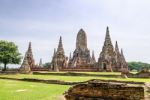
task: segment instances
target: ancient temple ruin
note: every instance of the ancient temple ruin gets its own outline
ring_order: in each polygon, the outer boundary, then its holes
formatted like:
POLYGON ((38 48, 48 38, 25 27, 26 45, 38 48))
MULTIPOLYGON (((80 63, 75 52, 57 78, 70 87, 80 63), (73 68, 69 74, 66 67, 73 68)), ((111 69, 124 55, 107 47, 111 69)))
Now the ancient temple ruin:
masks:
POLYGON ((35 62, 32 52, 32 47, 31 42, 29 42, 29 46, 27 52, 27 59, 28 63, 31 68, 34 67, 35 67, 35 62))
POLYGON ((128 69, 128 67, 123 54, 123 53, 122 49, 120 53, 119 49, 118 44, 116 40, 115 48, 115 50, 111 41, 110 32, 109 34, 109 29, 107 26, 106 33, 104 44, 102 50, 98 59, 98 63, 97 67, 98 66, 100 71, 121 71, 126 69, 127 71, 128 69))
MULTIPOLYGON (((92 55, 91 55, 87 45, 87 36, 86 32, 82 29, 81 28, 77 34, 76 41, 76 47, 73 53, 74 54, 70 53, 69 60, 65 53, 63 46, 62 39, 61 35, 59 41, 58 46, 56 51, 54 48, 54 52, 51 63, 51 66, 47 66, 50 68, 45 69, 41 67, 35 65, 35 63, 32 52, 31 41, 29 44, 28 51, 27 49, 26 55, 26 59, 28 64, 33 71, 39 71, 41 70, 46 71, 50 70, 59 71, 110 71, 108 72, 116 71, 120 72, 125 71, 123 72, 128 72, 128 66, 125 59, 122 48, 120 51, 118 44, 118 43, 116 40, 115 49, 112 43, 109 31, 109 29, 107 26, 105 40, 97 62, 96 61, 94 53, 94 51, 92 51, 92 55)), ((42 62, 40 62, 40 66, 42 66, 42 62)), ((22 64, 23 67, 24 63, 24 61, 22 64)))
POLYGON ((37 66, 42 67, 43 67, 42 58, 40 58, 39 65, 37 66))
POLYGON ((57 62, 56 49, 54 49, 54 51, 51 63, 51 69, 54 71, 58 72, 59 71, 58 67, 57 62))
POLYGON ((90 64, 94 64, 95 62, 95 57, 93 52, 93 56, 91 57, 90 55, 90 51, 87 47, 87 36, 84 30, 82 29, 80 29, 77 35, 76 42, 76 48, 73 53, 73 54, 72 58, 70 55, 68 67, 74 67, 72 68, 76 67, 87 66, 90 64), (93 57, 93 60, 92 58, 93 57))
POLYGON ((54 51, 53 57, 51 63, 52 69, 56 71, 58 71, 60 69, 67 67, 67 61, 68 59, 65 55, 65 53, 63 47, 62 41, 62 37, 60 36, 58 47, 56 52, 55 48, 54 51))
POLYGON ((23 74, 27 74, 31 72, 31 69, 29 63, 28 65, 27 53, 28 52, 26 52, 23 62, 19 70, 19 72, 23 74))
MULTIPOLYGON (((30 68, 34 68, 35 66, 35 62, 33 57, 32 50, 31 42, 29 42, 28 50, 26 51, 25 58, 27 59, 25 59, 30 67, 30 68)), ((22 66, 26 66, 24 64, 24 62, 23 60, 22 66)), ((26 64, 26 63, 25 62, 25 64, 26 64)))
POLYGON ((110 81, 94 80, 90 80, 90 81, 83 83, 75 85, 69 88, 69 90, 64 93, 65 99, 68 100, 146 100, 144 94, 144 87, 140 85, 143 85, 139 83, 127 83, 122 81, 122 82, 116 81, 112 82, 110 81))
POLYGON ((92 51, 92 64, 95 64, 96 62, 94 51, 92 51))
POLYGON ((73 55, 70 53, 69 59, 66 57, 64 51, 62 42, 62 38, 60 37, 59 43, 58 46, 57 51, 55 50, 52 58, 51 67, 53 70, 58 71, 58 69, 62 71, 110 71, 108 72, 117 71, 128 71, 128 66, 125 59, 122 48, 120 51, 118 44, 116 40, 115 49, 111 41, 110 32, 109 34, 109 29, 107 26, 106 33, 104 44, 102 50, 98 59, 98 62, 96 62, 95 55, 94 56, 94 51, 92 51, 92 56, 90 55, 90 51, 87 46, 87 37, 86 32, 82 29, 81 28, 77 34, 76 41, 76 47, 73 53, 73 55))

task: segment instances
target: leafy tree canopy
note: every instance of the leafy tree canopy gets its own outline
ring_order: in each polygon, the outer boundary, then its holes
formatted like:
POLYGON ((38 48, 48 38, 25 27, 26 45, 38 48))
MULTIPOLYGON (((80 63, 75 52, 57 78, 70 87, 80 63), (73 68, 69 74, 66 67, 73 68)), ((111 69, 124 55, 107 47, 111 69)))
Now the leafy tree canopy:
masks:
POLYGON ((52 65, 50 64, 52 63, 48 62, 44 64, 43 63, 43 67, 48 68, 52 65))
POLYGON ((141 62, 128 62, 128 66, 131 71, 134 70, 140 71, 142 68, 142 67, 146 67, 150 68, 150 64, 141 62))
POLYGON ((15 43, 2 40, 0 40, 0 63, 4 64, 4 70, 3 68, 4 72, 6 69, 6 65, 9 64, 19 64, 21 60, 21 56, 19 55, 21 55, 18 50, 18 48, 15 44, 15 43))

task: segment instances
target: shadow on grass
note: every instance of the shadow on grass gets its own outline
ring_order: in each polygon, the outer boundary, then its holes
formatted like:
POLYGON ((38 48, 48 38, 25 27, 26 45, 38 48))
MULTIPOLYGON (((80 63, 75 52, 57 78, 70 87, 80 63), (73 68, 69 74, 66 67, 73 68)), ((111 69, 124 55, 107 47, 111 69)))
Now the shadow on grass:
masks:
POLYGON ((45 73, 37 72, 33 72, 34 75, 49 75, 62 76, 80 76, 85 77, 83 76, 87 77, 85 76, 99 77, 104 77, 111 78, 109 77, 114 78, 121 78, 121 74, 119 75, 117 75, 113 74, 115 75, 105 74, 107 75, 103 74, 97 74, 83 73, 77 73, 71 72, 61 73, 57 72, 59 73, 45 73))
POLYGON ((42 79, 28 78, 24 78, 20 79, 16 78, 0 77, 0 79, 9 80, 19 81, 32 82, 40 83, 51 84, 66 85, 74 85, 83 83, 87 83, 93 81, 94 80, 98 80, 102 82, 109 82, 107 83, 112 82, 119 83, 134 84, 145 84, 145 82, 139 82, 129 81, 125 81, 111 80, 96 79, 91 79, 86 81, 80 82, 70 82, 59 80, 46 80, 42 79))
POLYGON ((0 78, 0 79, 9 80, 19 81, 32 82, 40 83, 51 84, 65 85, 74 85, 87 82, 88 81, 78 82, 69 82, 58 80, 47 80, 39 79, 25 78, 21 79, 15 78, 1 77, 0 78))

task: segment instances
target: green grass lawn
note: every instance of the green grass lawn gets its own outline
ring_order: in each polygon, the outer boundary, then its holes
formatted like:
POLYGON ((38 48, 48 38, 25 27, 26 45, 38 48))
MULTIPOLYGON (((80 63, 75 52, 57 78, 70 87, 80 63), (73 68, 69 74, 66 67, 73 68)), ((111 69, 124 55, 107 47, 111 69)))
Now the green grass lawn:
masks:
POLYGON ((0 78, 0 100, 62 100, 60 99, 64 96, 62 94, 70 87, 68 86, 61 85, 47 84, 38 83, 26 82, 19 81, 5 80, 1 80, 0 78))
MULTIPOLYGON (((111 80, 115 80, 124 81, 128 81, 143 82, 150 82, 150 79, 144 78, 126 78, 128 79, 122 78, 115 78, 109 77, 105 76, 107 77, 95 76, 65 76, 61 75, 63 76, 57 75, 31 75, 33 74, 26 75, 22 74, 18 74, 16 75, 0 75, 0 77, 16 78, 20 79, 25 78, 33 78, 42 79, 51 80, 55 80, 70 81, 77 82, 86 81, 92 79, 96 79, 111 80)), ((111 73, 107 72, 81 72, 84 73, 89 74, 93 74, 108 75, 120 75, 120 73, 110 72, 111 73)), ((62 72, 60 73, 65 73, 63 72, 62 72)), ((53 71, 52 73, 54 73, 53 71)))
MULTIPOLYGON (((8 80, 0 79, 0 100, 61 100, 63 96, 62 94, 70 87, 69 85, 65 85, 49 84, 40 83, 30 82, 16 81, 12 80, 8 80)), ((27 78, 35 78, 39 79, 54 80, 71 81, 73 82, 78 81, 86 81, 91 79, 95 79, 112 80, 130 81, 141 82, 150 82, 150 79, 138 78, 126 78, 128 79, 120 78, 115 78, 104 76, 106 77, 98 76, 72 76, 54 75, 31 75, 33 74, 27 75, 22 74, 18 74, 16 75, 0 75, 0 77, 16 78, 20 79, 27 78)), ((91 75, 120 75, 120 73, 99 72, 98 72, 81 72, 91 75)), ((55 73, 53 72, 48 72, 51 73, 55 73)), ((66 73, 64 72, 59 72, 62 73, 66 73)), ((55 74, 57 74, 56 72, 55 74)))

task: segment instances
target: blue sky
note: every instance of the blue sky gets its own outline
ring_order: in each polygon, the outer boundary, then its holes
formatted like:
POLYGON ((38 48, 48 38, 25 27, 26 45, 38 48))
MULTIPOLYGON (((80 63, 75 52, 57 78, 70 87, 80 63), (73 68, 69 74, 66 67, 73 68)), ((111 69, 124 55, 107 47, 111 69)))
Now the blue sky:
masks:
POLYGON ((51 57, 53 53, 53 49, 57 47, 60 34, 63 38, 63 42, 66 56, 69 56, 69 53, 74 51, 75 48, 76 36, 80 28, 83 28, 87 34, 88 40, 88 48, 92 51, 93 49, 97 60, 101 51, 104 40, 106 28, 108 25, 110 29, 110 34, 112 39, 113 45, 117 39, 120 48, 123 48, 125 56, 127 61, 141 61, 145 62, 150 63, 150 56, 149 58, 150 50, 150 1, 148 0, 0 0, 0 39, 3 40, 14 41, 18 45, 19 49, 23 57, 28 46, 28 42, 31 41, 32 43, 33 54, 37 64, 42 57, 43 62, 47 62, 51 61, 51 57))

